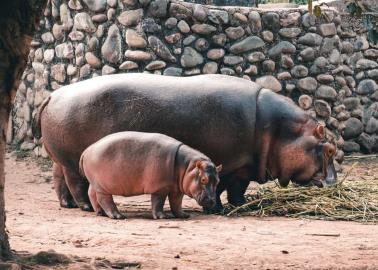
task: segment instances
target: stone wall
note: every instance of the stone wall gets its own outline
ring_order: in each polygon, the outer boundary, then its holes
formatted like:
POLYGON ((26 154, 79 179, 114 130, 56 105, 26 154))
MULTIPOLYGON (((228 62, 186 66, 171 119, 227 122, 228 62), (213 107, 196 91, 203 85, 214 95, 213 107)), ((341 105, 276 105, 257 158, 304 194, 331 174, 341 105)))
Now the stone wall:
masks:
POLYGON ((330 131, 339 136, 337 141, 339 148, 337 159, 340 163, 343 158, 343 150, 347 152, 378 152, 378 50, 370 47, 362 29, 357 33, 348 23, 348 18, 343 18, 333 9, 324 9, 321 18, 316 18, 303 9, 265 10, 244 7, 231 7, 225 8, 165 0, 61 0, 51 0, 41 21, 41 28, 35 37, 29 59, 29 64, 19 91, 13 117, 13 124, 8 133, 8 139, 22 144, 22 149, 34 149, 36 154, 45 154, 33 137, 30 127, 32 115, 45 97, 63 85, 97 76, 121 72, 147 72, 175 76, 187 76, 205 73, 220 73, 252 80, 276 92, 290 97, 304 109, 325 123, 330 131))

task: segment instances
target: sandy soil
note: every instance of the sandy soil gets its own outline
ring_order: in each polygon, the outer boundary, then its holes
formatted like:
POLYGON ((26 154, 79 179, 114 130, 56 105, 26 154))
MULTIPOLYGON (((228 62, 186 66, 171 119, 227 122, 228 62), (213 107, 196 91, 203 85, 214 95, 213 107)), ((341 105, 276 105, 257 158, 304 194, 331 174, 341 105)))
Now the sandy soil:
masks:
MULTIPOLYGON (((115 198, 120 208, 127 216, 128 220, 116 221, 90 213, 83 212, 77 209, 66 209, 60 208, 51 183, 51 171, 42 169, 30 158, 17 160, 14 154, 8 153, 6 159, 6 198, 7 222, 11 245, 16 251, 34 253, 51 249, 63 254, 79 256, 86 259, 68 266, 55 267, 61 269, 101 269, 101 264, 94 264, 93 260, 104 258, 114 261, 131 262, 139 262, 142 269, 378 269, 378 225, 368 225, 351 222, 334 222, 281 218, 267 218, 207 216, 201 214, 200 209, 193 200, 185 199, 184 207, 193 216, 187 220, 172 219, 155 221, 151 219, 149 196, 125 198, 115 198), (317 236, 316 234, 334 234, 334 236, 317 236)), ((358 166, 351 177, 374 178, 378 173, 377 159, 358 166)))

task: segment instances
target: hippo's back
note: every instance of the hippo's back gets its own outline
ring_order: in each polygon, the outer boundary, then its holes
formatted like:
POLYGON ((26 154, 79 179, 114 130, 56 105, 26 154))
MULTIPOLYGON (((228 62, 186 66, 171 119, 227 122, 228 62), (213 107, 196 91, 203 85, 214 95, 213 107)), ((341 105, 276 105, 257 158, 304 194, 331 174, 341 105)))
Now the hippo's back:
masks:
MULTIPOLYGON (((75 165, 79 159, 82 152, 88 145, 111 133, 128 130, 133 131, 162 133, 177 139, 190 146, 199 150, 219 162, 227 163, 226 152, 247 151, 244 140, 248 138, 253 139, 254 133, 256 102, 256 96, 260 87, 254 83, 243 79, 220 75, 205 75, 182 78, 144 74, 119 74, 94 78, 64 87, 56 91, 51 95, 51 99, 42 116, 42 134, 46 146, 55 158, 65 166, 75 165)), ((236 156, 233 161, 241 162, 236 156)))

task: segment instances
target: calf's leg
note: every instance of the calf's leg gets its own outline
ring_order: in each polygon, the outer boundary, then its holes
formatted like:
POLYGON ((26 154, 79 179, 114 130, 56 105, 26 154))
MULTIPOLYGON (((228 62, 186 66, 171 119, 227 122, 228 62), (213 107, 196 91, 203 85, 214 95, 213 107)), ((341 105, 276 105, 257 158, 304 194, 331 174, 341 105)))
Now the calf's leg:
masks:
POLYGON ((112 195, 102 193, 102 192, 97 191, 96 194, 98 204, 99 204, 109 218, 116 219, 125 219, 126 217, 120 213, 117 207, 114 202, 112 195))
POLYGON ((176 218, 189 218, 190 216, 189 214, 185 213, 182 209, 182 202, 183 196, 184 194, 180 192, 172 192, 168 194, 169 199, 170 207, 173 214, 176 218))
POLYGON ((152 210, 152 214, 154 219, 162 219, 167 218, 163 210, 164 204, 167 196, 165 193, 164 195, 155 193, 156 194, 151 194, 151 200, 152 210))

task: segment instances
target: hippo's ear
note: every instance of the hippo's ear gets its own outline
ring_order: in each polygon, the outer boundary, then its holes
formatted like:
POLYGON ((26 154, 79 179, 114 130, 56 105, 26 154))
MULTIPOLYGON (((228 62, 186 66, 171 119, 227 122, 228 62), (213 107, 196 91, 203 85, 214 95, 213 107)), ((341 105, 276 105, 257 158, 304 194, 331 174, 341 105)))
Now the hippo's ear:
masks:
POLYGON ((196 168, 200 170, 203 170, 203 166, 201 161, 197 161, 196 164, 196 168))
POLYGON ((217 166, 216 169, 217 173, 221 172, 223 168, 223 165, 221 164, 217 166))
POLYGON ((314 136, 319 139, 320 139, 320 140, 325 138, 325 127, 323 125, 319 125, 315 128, 314 132, 314 136))

